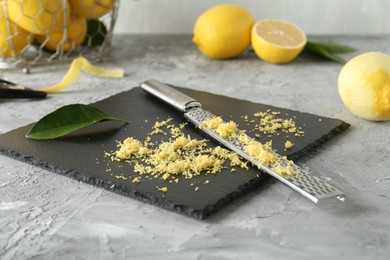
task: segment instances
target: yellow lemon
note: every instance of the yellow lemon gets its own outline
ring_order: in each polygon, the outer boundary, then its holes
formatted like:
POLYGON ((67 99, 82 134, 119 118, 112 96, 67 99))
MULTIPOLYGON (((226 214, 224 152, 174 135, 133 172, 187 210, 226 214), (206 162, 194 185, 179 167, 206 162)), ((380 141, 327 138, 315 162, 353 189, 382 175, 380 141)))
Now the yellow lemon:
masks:
POLYGON ((79 46, 83 42, 86 35, 87 29, 87 18, 81 17, 75 15, 71 15, 66 33, 57 33, 59 32, 50 33, 46 36, 40 35, 35 37, 40 44, 44 43, 44 47, 50 50, 55 51, 59 51, 63 47, 64 52, 68 52, 79 46))
POLYGON ((232 58, 239 55, 249 47, 251 40, 251 28, 254 23, 254 18, 248 11, 238 5, 230 4, 223 4, 214 7, 204 12, 197 20, 195 24, 194 31, 193 43, 198 46, 199 50, 207 56, 211 58, 222 59, 232 58))
POLYGON ((82 16, 91 19, 97 19, 102 16, 108 13, 113 7, 114 1, 112 0, 69 0, 70 5, 73 12, 80 16, 82 16))
POLYGON ((33 33, 42 35, 51 32, 62 32, 64 28, 65 22, 69 17, 69 7, 67 1, 59 0, 6 0, 6 5, 10 19, 19 26, 28 31, 33 33))
POLYGON ((377 52, 368 52, 355 57, 345 64, 339 75, 338 82, 338 88, 340 96, 347 108, 355 115, 362 118, 375 121, 390 120, 390 56, 377 52))
POLYGON ((23 49, 31 42, 31 37, 30 33, 21 28, 11 21, 6 19, 5 10, 2 2, 1 1, 0 14, 0 57, 3 56, 7 57, 11 56, 18 57, 23 49))
POLYGON ((305 46, 307 41, 306 34, 299 27, 292 23, 287 21, 275 19, 266 19, 257 22, 252 28, 252 46, 257 56, 267 62, 277 64, 288 63, 298 56, 305 46))

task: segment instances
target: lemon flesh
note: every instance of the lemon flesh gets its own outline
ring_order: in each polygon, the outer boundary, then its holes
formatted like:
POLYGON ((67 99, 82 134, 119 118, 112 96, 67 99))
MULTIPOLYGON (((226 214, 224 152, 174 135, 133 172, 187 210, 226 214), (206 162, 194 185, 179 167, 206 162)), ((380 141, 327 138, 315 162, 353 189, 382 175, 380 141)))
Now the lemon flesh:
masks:
POLYGON ((303 49, 307 41, 306 34, 297 26, 287 21, 275 19, 266 19, 258 22, 252 27, 252 32, 251 36, 253 49, 258 57, 269 63, 279 64, 291 62, 295 58, 296 58, 303 49))
POLYGON ((199 49, 202 53, 211 58, 220 59, 226 59, 238 56, 248 48, 251 42, 251 28, 254 23, 254 18, 248 11, 238 5, 230 4, 222 4, 209 9, 199 16, 195 24, 193 42, 199 49))
POLYGON ((59 32, 50 33, 46 36, 40 35, 36 37, 37 41, 42 44, 46 48, 53 51, 60 51, 62 48, 64 52, 68 52, 72 50, 81 45, 85 38, 87 31, 87 19, 83 17, 79 17, 75 15, 72 15, 69 21, 68 29, 67 29, 66 33, 57 33, 59 32))
POLYGON ((3 4, 1 2, 0 13, 0 56, 8 57, 12 56, 13 57, 18 57, 23 50, 29 45, 31 41, 31 37, 30 33, 21 28, 11 21, 6 18, 5 11, 3 4))
POLYGON ((42 35, 54 32, 63 32, 65 24, 69 19, 69 10, 68 1, 58 0, 10 0, 6 2, 9 17, 12 21, 25 30, 32 33, 42 35))
POLYGON ((345 105, 351 112, 357 116, 367 120, 377 121, 390 120, 390 56, 377 52, 368 52, 355 57, 345 64, 340 72, 338 80, 338 88, 340 96, 345 105))

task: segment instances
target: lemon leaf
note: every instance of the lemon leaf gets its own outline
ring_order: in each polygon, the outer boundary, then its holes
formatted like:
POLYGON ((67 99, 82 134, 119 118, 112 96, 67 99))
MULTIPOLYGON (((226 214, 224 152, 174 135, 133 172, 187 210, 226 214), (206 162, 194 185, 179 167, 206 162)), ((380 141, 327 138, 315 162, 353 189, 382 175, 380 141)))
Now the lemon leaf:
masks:
POLYGON ((27 138, 36 139, 52 139, 57 138, 94 124, 104 121, 119 121, 127 124, 127 120, 112 117, 104 112, 98 109, 88 105, 78 104, 70 104, 62 107, 45 116, 35 123, 26 135, 27 138))
POLYGON ((340 54, 345 53, 351 53, 356 51, 358 50, 354 48, 349 46, 337 44, 329 43, 324 43, 308 41, 307 43, 308 47, 313 47, 320 48, 332 53, 336 53, 340 54))
POLYGON ((346 61, 341 57, 334 54, 337 54, 350 53, 356 51, 356 49, 345 45, 334 44, 328 43, 323 43, 308 41, 304 49, 304 51, 324 58, 340 63, 344 64, 346 61))

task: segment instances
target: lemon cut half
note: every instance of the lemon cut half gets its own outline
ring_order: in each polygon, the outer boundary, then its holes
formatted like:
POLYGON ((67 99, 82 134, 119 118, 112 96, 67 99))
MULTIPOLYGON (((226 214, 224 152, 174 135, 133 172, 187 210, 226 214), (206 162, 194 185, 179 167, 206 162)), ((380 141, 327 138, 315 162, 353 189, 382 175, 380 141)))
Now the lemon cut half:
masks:
POLYGON ((265 61, 276 64, 288 63, 298 56, 305 46, 307 41, 307 37, 303 30, 293 23, 287 21, 276 19, 265 19, 257 22, 252 28, 252 45, 256 55, 265 61))

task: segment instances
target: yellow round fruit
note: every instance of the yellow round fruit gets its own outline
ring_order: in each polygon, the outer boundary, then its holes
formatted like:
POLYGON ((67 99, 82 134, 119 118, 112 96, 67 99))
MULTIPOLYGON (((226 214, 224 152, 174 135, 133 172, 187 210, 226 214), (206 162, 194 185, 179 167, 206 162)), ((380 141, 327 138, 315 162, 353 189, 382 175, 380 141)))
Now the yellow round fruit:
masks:
POLYGON ((368 52, 355 57, 345 64, 339 75, 338 82, 338 88, 340 96, 346 106, 351 112, 357 116, 368 120, 377 121, 390 120, 390 56, 379 52, 368 52))
POLYGON ((235 57, 239 55, 249 47, 251 40, 251 28, 254 23, 254 18, 248 11, 238 5, 230 4, 222 4, 209 9, 199 16, 195 24, 193 42, 199 49, 202 53, 211 58, 220 59, 226 59, 235 57))
POLYGON ((6 5, 10 19, 24 29, 32 33, 42 35, 51 32, 62 32, 65 24, 65 17, 68 21, 69 11, 68 1, 58 0, 7 0, 6 5))
POLYGON ((6 18, 5 11, 3 3, 1 3, 0 12, 0 56, 7 57, 11 56, 18 57, 23 50, 31 41, 31 37, 30 33, 21 28, 11 21, 6 18))
POLYGON ((73 12, 78 15, 81 16, 91 19, 97 19, 102 16, 110 12, 113 7, 114 1, 112 0, 69 0, 69 3, 71 7, 72 12, 73 12))
POLYGON ((288 63, 298 56, 305 46, 307 41, 307 37, 303 30, 291 22, 275 19, 266 19, 257 22, 252 28, 252 33, 251 37, 252 41, 252 46, 257 56, 267 62, 277 64, 288 63))
POLYGON ((40 35, 36 36, 37 41, 42 44, 43 43, 45 48, 54 51, 60 51, 62 47, 65 52, 68 52, 72 50, 81 45, 85 38, 87 31, 87 18, 81 17, 75 15, 71 15, 69 22, 67 31, 63 33, 50 33, 46 36, 40 35))

